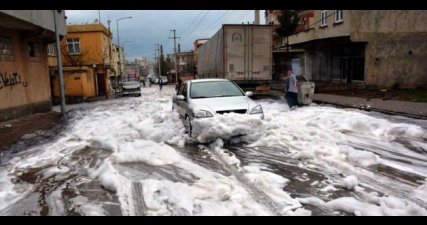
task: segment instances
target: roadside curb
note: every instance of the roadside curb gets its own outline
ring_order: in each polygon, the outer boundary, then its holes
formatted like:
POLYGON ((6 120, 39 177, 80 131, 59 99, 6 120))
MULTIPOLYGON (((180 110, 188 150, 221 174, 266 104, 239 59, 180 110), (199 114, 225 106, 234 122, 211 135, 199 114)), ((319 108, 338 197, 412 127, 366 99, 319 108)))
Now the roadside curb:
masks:
POLYGON ((371 111, 378 112, 390 115, 395 115, 408 117, 416 119, 421 119, 426 120, 427 118, 427 116, 424 116, 409 114, 401 112, 390 111, 388 110, 384 110, 376 108, 369 108, 360 106, 356 106, 343 104, 332 102, 321 100, 313 100, 313 102, 317 103, 334 105, 346 108, 351 108, 358 109, 366 111, 371 111))

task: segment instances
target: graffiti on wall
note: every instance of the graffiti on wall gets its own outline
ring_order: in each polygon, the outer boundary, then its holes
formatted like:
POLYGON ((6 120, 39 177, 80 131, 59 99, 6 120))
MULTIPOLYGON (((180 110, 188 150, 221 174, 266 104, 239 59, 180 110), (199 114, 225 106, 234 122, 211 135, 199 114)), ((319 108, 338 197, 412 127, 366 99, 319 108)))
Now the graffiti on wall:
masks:
POLYGON ((28 86, 28 82, 24 81, 22 81, 21 77, 22 76, 17 73, 7 74, 9 73, 0 73, 0 89, 2 89, 5 87, 13 87, 17 85, 22 85, 22 87, 26 87, 28 86))

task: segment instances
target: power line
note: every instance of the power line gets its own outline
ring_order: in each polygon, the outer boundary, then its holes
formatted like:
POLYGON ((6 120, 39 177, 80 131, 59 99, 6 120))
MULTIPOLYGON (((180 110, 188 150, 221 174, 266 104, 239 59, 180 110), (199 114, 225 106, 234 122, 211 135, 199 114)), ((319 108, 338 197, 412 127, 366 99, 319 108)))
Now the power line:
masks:
MULTIPOLYGON (((245 14, 247 12, 243 11, 239 12, 239 14, 235 13, 237 14, 233 14, 235 15, 229 14, 225 17, 224 17, 226 13, 227 13, 231 10, 226 10, 228 11, 224 13, 222 17, 214 23, 207 29, 205 31, 204 36, 211 36, 215 34, 211 34, 210 30, 211 28, 216 26, 222 23, 221 18, 225 23, 225 20, 228 16, 228 19, 233 20, 231 21, 235 20, 245 14), (234 17, 229 17, 232 16, 234 17)), ((214 31, 214 33, 217 32, 218 29, 214 31)), ((239 9, 238 11, 240 11, 239 9)), ((235 12, 237 12, 236 10, 235 12)))
MULTIPOLYGON (((183 38, 183 40, 192 37, 198 36, 202 37, 201 36, 209 37, 213 35, 214 34, 211 35, 210 29, 220 24, 224 21, 225 23, 225 19, 233 21, 247 13, 247 11, 239 11, 241 10, 234 11, 234 18, 233 16, 232 18, 233 14, 230 14, 230 10, 228 10, 222 14, 217 20, 209 25, 208 29, 204 29, 202 32, 200 29, 196 32, 194 32, 191 34, 183 38), (240 13, 235 13, 238 12, 240 13)), ((217 31, 216 29, 215 32, 217 31)), ((197 38, 192 38, 195 39, 197 38)))
POLYGON ((185 40, 189 37, 193 35, 194 31, 196 31, 196 29, 204 19, 207 15, 208 13, 209 15, 210 10, 208 10, 200 20, 198 24, 195 26, 194 27, 189 35, 186 35, 185 38, 184 36, 182 40, 185 40))
POLYGON ((188 31, 192 24, 193 26, 194 22, 196 22, 199 17, 203 12, 204 10, 200 11, 199 13, 195 18, 189 25, 187 28, 186 26, 186 28, 182 33, 183 36, 186 32, 187 31, 188 31))
MULTIPOLYGON (((244 11, 241 12, 239 16, 235 17, 236 21, 238 18, 245 19, 246 15, 244 15, 250 12, 249 10, 249 12, 244 10, 244 11)), ((243 23, 242 22, 244 23, 244 21, 239 21, 239 23, 243 23)))
POLYGON ((213 22, 215 23, 213 23, 205 30, 208 31, 215 25, 215 26, 221 23, 221 21, 226 14, 229 13, 230 10, 228 10, 217 20, 213 22))

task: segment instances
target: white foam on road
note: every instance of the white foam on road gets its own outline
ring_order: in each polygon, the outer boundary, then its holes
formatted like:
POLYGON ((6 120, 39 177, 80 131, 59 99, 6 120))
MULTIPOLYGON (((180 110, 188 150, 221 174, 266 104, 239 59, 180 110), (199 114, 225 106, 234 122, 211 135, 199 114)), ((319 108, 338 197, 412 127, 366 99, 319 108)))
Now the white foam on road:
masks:
POLYGON ((84 216, 104 216, 108 215, 102 207, 102 204, 97 204, 93 202, 91 202, 85 197, 81 196, 77 196, 74 198, 70 199, 70 207, 75 211, 79 213, 84 216))
POLYGON ((31 191, 31 186, 24 183, 25 184, 14 184, 11 180, 11 179, 8 175, 6 170, 0 168, 0 188, 1 186, 0 193, 0 212, 17 201, 31 191))
MULTIPOLYGON (((348 141, 354 139, 354 135, 368 143, 371 139, 373 144, 377 142, 385 143, 393 151, 410 155, 414 155, 413 151, 404 147, 398 143, 392 142, 399 138, 423 139, 427 137, 427 131, 416 125, 400 123, 393 123, 384 119, 375 118, 357 110, 347 109, 339 109, 330 107, 318 106, 303 107, 292 111, 284 104, 274 100, 259 100, 258 102, 262 105, 265 113, 265 132, 258 140, 251 144, 251 146, 289 147, 294 153, 294 157, 298 159, 311 159, 332 158, 336 160, 349 163, 355 166, 366 167, 372 166, 380 163, 381 155, 357 149, 351 146, 348 141)), ((427 161, 427 155, 416 155, 427 161)), ((406 166, 410 167, 413 165, 409 164, 406 166)))
POLYGON ((365 194, 364 199, 357 199, 353 197, 343 197, 339 198, 326 202, 316 197, 300 198, 296 199, 303 204, 315 205, 329 208, 332 210, 337 210, 346 212, 351 213, 357 216, 426 216, 427 212, 426 210, 410 202, 398 198, 387 196, 389 197, 379 197, 374 193, 369 194, 365 194))
POLYGON ((239 135, 245 135, 245 141, 253 141, 258 139, 264 132, 264 125, 263 121, 255 116, 251 115, 244 114, 228 113, 230 114, 217 115, 211 118, 196 119, 192 121, 193 129, 193 133, 197 141, 201 143, 208 143, 214 141, 219 138, 227 140, 239 135))
POLYGON ((357 186, 358 182, 358 178, 352 175, 350 176, 348 176, 343 179, 341 185, 347 189, 350 190, 352 190, 357 186))
MULTIPOLYGON (((302 215, 311 213, 311 211, 299 209, 301 205, 286 192, 282 189, 289 183, 289 180, 281 176, 268 171, 263 170, 262 166, 260 166, 253 164, 242 167, 240 161, 236 158, 234 154, 222 148, 224 146, 220 138, 211 145, 212 150, 216 152, 221 161, 225 162, 226 166, 231 167, 235 167, 236 169, 235 176, 243 176, 239 180, 245 184, 256 196, 261 192, 267 196, 275 204, 269 204, 270 209, 276 213, 290 215, 302 215), (291 211, 296 209, 299 211, 291 211)), ((262 198, 262 195, 257 197, 262 198)), ((232 168, 229 170, 234 171, 232 168)))
MULTIPOLYGON (((99 177, 102 185, 106 186, 110 190, 116 191, 120 197, 125 212, 132 208, 132 200, 128 182, 116 182, 124 178, 114 167, 115 164, 127 162, 143 162, 151 165, 160 166, 166 166, 178 168, 189 177, 193 177, 193 183, 175 182, 165 179, 158 180, 152 179, 137 180, 132 182, 141 182, 143 189, 143 200, 146 206, 146 213, 149 215, 269 215, 269 212, 264 209, 261 205, 257 204, 241 185, 236 182, 232 177, 227 177, 199 166, 182 157, 170 146, 149 141, 137 140, 133 142, 128 142, 118 146, 118 151, 111 156, 103 165, 91 174, 95 177, 99 177)), ((128 213, 132 216, 132 210, 128 213)))
POLYGON ((339 210, 351 213, 353 213, 358 216, 427 216, 427 211, 412 203, 408 202, 392 197, 382 197, 378 198, 377 204, 371 204, 364 202, 358 200, 352 197, 343 197, 331 201, 324 204, 334 210, 339 210))
MULTIPOLYGON (((12 159, 7 167, 0 168, 0 210, 17 201, 31 189, 31 185, 16 184, 11 181, 23 170, 40 167, 47 168, 41 172, 44 177, 69 173, 68 167, 61 166, 71 160, 74 153, 89 147, 112 152, 105 161, 100 160, 93 168, 85 167, 92 179, 98 179, 106 189, 116 192, 122 204, 123 214, 133 214, 130 177, 126 177, 117 170, 116 164, 131 162, 136 163, 141 162, 154 166, 174 166, 194 180, 177 182, 166 179, 144 179, 131 182, 141 182, 148 215, 270 215, 271 211, 264 208, 233 176, 225 176, 197 165, 180 155, 172 146, 183 147, 188 137, 184 132, 184 127, 177 114, 172 111, 171 99, 174 91, 172 87, 165 86, 161 95, 156 88, 143 88, 142 97, 117 99, 96 104, 96 107, 89 107, 86 103, 83 109, 75 109, 70 115, 70 125, 61 136, 49 143, 31 148, 12 159)), ((426 155, 416 152, 397 142, 400 138, 407 139, 416 147, 424 150, 425 146, 422 141, 427 138, 427 131, 419 126, 403 123, 396 123, 370 116, 360 111, 312 105, 291 111, 284 102, 274 100, 259 100, 265 114, 265 121, 246 115, 228 114, 204 120, 193 131, 199 142, 210 142, 219 139, 228 139, 236 135, 245 134, 240 140, 248 142, 251 147, 261 147, 265 146, 289 149, 290 153, 282 157, 290 157, 319 165, 333 165, 363 174, 363 170, 383 163, 400 170, 411 171, 421 176, 427 177, 422 160, 427 161, 426 155), (405 164, 386 157, 386 151, 411 156, 405 164), (376 151, 369 151, 360 144, 361 139, 370 146, 378 147, 376 151)), ((307 215, 312 212, 300 207, 299 203, 282 190, 291 180, 254 165, 242 165, 236 156, 224 150, 219 153, 229 165, 236 166, 249 181, 253 185, 263 192, 276 203, 282 203, 288 214, 307 215)), ((360 215, 372 214, 383 215, 390 213, 412 215, 424 214, 423 209, 399 199, 382 197, 375 203, 362 199, 349 198, 335 199, 324 204, 330 208, 360 215), (371 209, 371 212, 364 211, 364 207, 371 209)), ((91 205, 83 198, 76 198, 74 202, 83 215, 101 215, 107 213, 97 205, 91 205)), ((348 177, 337 184, 352 190, 363 182, 357 176, 351 177, 352 173, 346 173, 348 177)), ((59 192, 53 192, 50 201, 56 208, 58 213, 62 213, 61 204, 57 202, 59 192)), ((425 196, 426 191, 425 186, 415 187, 413 194, 417 196, 425 196)), ((325 192, 337 191, 337 187, 330 185, 321 190, 325 192)), ((214 144, 220 148, 224 145, 219 141, 214 144)), ((325 168, 325 173, 331 172, 325 168)))

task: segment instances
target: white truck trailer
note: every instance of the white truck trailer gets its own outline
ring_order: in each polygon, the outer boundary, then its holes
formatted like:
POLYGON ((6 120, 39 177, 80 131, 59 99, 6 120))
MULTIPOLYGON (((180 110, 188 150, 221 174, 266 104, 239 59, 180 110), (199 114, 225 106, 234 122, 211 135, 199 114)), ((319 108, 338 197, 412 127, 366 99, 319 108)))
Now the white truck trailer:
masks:
POLYGON ((248 90, 263 91, 268 91, 272 78, 272 47, 273 43, 272 38, 273 27, 269 25, 237 24, 224 24, 221 29, 197 50, 197 74, 198 78, 223 78, 231 80, 235 82, 244 89, 248 90))

